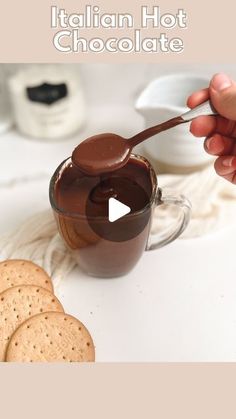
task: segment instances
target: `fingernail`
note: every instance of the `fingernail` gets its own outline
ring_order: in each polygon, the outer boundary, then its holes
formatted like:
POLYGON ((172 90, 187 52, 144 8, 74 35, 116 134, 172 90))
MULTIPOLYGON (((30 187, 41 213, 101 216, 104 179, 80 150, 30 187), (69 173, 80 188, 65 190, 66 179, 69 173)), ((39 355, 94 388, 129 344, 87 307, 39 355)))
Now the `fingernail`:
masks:
POLYGON ((225 74, 223 73, 218 73, 220 74, 216 74, 211 81, 211 87, 217 91, 221 91, 231 86, 232 83, 230 78, 225 74))
POLYGON ((218 155, 224 152, 225 147, 224 142, 222 136, 218 134, 214 134, 214 136, 207 138, 205 142, 205 148, 212 154, 218 155))
POLYGON ((223 165, 223 166, 227 167, 231 167, 233 163, 233 162, 235 159, 235 157, 228 157, 224 159, 222 163, 223 165))
POLYGON ((210 149, 213 138, 214 137, 211 137, 207 139, 205 143, 206 144, 206 148, 209 149, 210 149))

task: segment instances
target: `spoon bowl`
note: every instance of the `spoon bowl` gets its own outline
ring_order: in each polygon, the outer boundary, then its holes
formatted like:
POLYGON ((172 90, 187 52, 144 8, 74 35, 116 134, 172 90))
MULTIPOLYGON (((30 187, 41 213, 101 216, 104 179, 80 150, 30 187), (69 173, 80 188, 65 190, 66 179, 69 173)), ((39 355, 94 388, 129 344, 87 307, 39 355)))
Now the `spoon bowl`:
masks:
POLYGON ((80 170, 89 175, 95 176, 113 171, 124 165, 128 161, 131 151, 129 141, 121 136, 111 133, 105 133, 103 134, 95 135, 86 139, 76 147, 72 154, 72 160, 74 164, 80 168, 80 170))

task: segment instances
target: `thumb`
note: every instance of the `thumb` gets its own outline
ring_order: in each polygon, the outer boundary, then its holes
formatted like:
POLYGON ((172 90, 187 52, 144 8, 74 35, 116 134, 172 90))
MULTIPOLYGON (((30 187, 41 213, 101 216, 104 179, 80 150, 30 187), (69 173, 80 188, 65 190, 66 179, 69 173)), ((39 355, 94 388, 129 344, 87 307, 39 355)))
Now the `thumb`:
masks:
POLYGON ((220 115, 228 119, 236 121, 236 83, 231 80, 226 74, 221 73, 214 75, 210 83, 209 90, 210 98, 213 105, 220 115))

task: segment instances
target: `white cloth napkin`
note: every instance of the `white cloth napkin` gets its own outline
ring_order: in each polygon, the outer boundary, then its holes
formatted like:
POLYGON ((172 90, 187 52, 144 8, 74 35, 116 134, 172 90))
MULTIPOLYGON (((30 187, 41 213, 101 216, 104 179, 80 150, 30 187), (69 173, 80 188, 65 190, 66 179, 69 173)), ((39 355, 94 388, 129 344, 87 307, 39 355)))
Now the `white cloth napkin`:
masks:
MULTIPOLYGON (((163 189, 167 189, 174 193, 184 194, 190 201, 192 205, 192 211, 191 220, 188 227, 181 236, 181 238, 192 238, 204 235, 208 233, 236 223, 236 186, 228 182, 224 179, 215 174, 214 168, 211 166, 201 171, 186 175, 162 175, 158 176, 159 186, 163 189)), ((172 220, 176 217, 176 208, 172 207, 161 206, 156 209, 153 224, 153 233, 168 226, 172 220)))

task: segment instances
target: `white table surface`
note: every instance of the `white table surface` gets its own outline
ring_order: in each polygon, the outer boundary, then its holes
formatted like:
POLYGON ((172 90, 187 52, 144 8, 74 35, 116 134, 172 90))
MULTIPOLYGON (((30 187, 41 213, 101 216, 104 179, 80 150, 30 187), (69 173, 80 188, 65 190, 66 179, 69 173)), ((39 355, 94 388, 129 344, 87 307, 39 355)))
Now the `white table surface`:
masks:
MULTIPOLYGON (((236 227, 201 238, 190 240, 178 240, 165 248, 145 254, 132 272, 125 277, 109 280, 90 278, 76 268, 60 286, 59 295, 67 312, 80 318, 90 330, 95 342, 97 361, 236 361, 236 278, 235 271, 236 227)), ((16 227, 29 216, 40 210, 49 208, 48 195, 48 184, 50 176, 61 160, 68 156, 78 140, 98 131, 103 131, 103 127, 127 136, 142 127, 142 122, 130 107, 121 111, 114 107, 111 112, 118 115, 115 123, 111 122, 112 118, 107 118, 106 108, 91 111, 89 128, 72 139, 61 142, 46 144, 22 138, 14 130, 0 136, 0 234, 16 227), (135 121, 130 132, 121 122, 124 114, 129 121, 135 121)))

